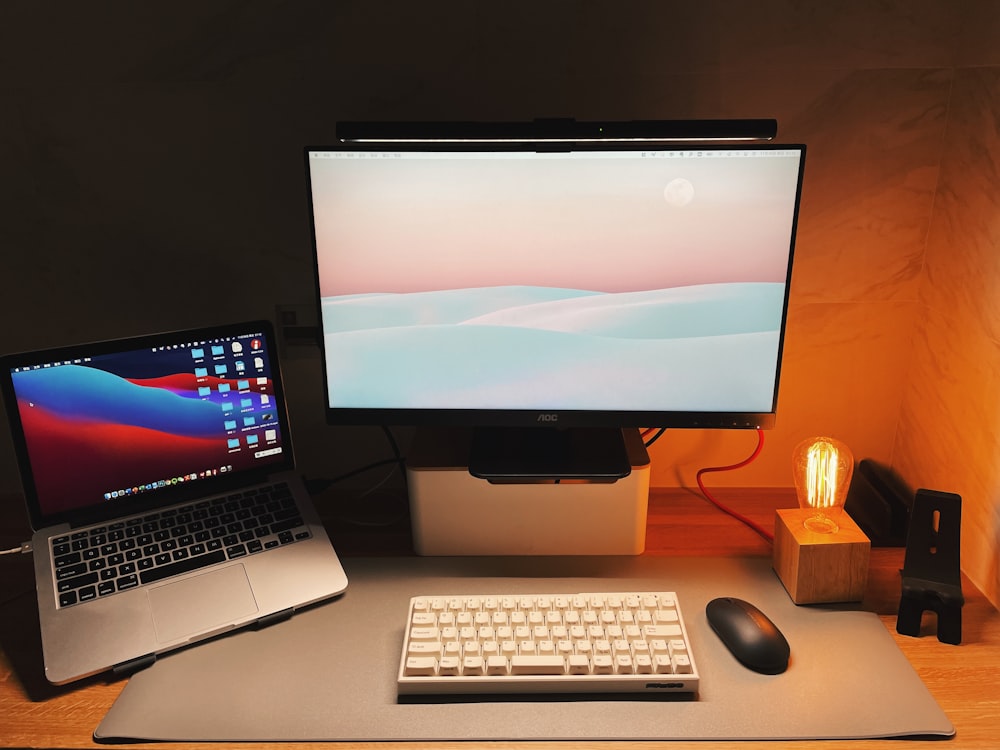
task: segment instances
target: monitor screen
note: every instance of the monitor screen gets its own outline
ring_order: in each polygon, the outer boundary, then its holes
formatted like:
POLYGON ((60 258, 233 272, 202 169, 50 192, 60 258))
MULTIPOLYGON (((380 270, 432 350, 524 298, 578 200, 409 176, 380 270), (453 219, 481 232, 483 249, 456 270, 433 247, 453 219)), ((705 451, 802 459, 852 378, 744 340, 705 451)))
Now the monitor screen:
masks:
POLYGON ((35 520, 56 521, 69 514, 140 498, 151 501, 180 493, 185 486, 204 493, 253 471, 275 470, 290 465, 291 456, 271 329, 263 320, 246 324, 182 331, 3 356, 0 381, 21 466, 27 498, 35 520))
POLYGON ((774 418, 805 147, 800 145, 652 146, 648 144, 595 144, 562 150, 535 150, 523 145, 384 143, 306 149, 320 310, 327 416, 331 423, 350 424, 623 427, 770 427, 774 418))

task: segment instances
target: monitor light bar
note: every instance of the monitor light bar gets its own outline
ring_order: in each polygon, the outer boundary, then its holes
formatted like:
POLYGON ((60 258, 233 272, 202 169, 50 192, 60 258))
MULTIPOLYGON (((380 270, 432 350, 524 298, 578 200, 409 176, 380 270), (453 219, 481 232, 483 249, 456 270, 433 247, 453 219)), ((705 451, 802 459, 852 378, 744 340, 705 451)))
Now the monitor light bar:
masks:
POLYGON ((458 144, 465 143, 555 143, 646 143, 771 141, 777 136, 777 121, 772 119, 646 121, 578 122, 572 119, 553 119, 519 123, 435 122, 344 122, 337 125, 337 139, 342 143, 367 144, 392 143, 458 144))

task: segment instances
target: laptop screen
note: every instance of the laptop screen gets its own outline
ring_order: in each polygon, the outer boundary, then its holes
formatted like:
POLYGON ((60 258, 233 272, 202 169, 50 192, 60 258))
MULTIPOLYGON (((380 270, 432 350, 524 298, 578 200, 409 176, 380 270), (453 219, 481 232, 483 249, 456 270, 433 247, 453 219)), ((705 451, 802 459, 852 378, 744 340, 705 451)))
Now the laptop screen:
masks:
POLYGON ((205 484, 251 470, 291 462, 284 411, 269 327, 260 322, 245 327, 191 331, 5 357, 3 376, 7 406, 20 456, 29 506, 37 505, 38 516, 48 518, 107 503, 118 506, 132 498, 171 495, 179 486, 205 484))

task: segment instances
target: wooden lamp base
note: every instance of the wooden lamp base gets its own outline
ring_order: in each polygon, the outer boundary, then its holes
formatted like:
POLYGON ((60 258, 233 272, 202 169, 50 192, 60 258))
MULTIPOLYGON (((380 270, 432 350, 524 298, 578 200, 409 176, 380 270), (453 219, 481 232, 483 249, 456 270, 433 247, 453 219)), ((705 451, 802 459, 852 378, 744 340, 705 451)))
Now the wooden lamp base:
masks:
POLYGON ((871 542, 848 514, 842 511, 836 519, 840 531, 827 534, 810 531, 802 523, 815 512, 809 509, 778 509, 776 513, 773 555, 773 566, 792 600, 797 604, 859 601, 863 599, 867 582, 871 542))

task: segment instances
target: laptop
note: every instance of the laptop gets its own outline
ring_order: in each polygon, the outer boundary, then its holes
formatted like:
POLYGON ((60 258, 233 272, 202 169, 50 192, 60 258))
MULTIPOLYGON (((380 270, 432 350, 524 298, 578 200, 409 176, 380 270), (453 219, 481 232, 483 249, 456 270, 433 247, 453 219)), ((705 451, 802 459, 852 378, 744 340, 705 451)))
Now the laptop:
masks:
POLYGON ((32 543, 46 679, 58 685, 109 670, 128 674, 153 662, 158 655, 244 626, 269 624, 291 615, 297 609, 342 594, 349 581, 296 471, 272 326, 266 320, 10 355, 0 358, 0 385, 16 451, 33 534, 32 543))

